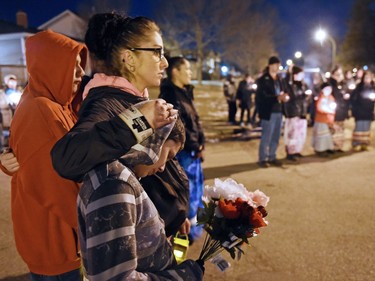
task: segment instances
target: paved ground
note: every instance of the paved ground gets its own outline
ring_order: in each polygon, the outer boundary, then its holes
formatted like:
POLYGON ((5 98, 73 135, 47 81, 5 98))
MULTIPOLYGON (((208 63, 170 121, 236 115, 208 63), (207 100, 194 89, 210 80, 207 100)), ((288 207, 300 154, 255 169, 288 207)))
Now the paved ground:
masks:
MULTIPOLYGON (((251 247, 244 249, 246 253, 240 261, 233 261, 225 254, 232 266, 223 274, 210 263, 206 264, 206 272, 204 280, 213 280, 302 281, 306 280, 311 281, 365 281, 375 280, 375 224, 374 220, 375 208, 375 148, 371 147, 369 152, 354 153, 349 152, 326 159, 319 158, 313 155, 310 145, 310 133, 303 153, 305 157, 297 165, 284 161, 284 167, 260 169, 256 164, 259 139, 250 139, 237 133, 239 128, 227 126, 218 111, 226 106, 220 96, 214 97, 204 91, 198 91, 197 100, 198 110, 202 111, 202 104, 210 104, 212 114, 202 114, 210 141, 207 145, 204 166, 206 183, 210 184, 216 176, 223 179, 230 177, 243 184, 250 190, 260 189, 270 196, 271 200, 267 209, 269 214, 268 219, 270 225, 262 230, 259 236, 251 239, 251 247)), ((0 280, 22 281, 26 280, 27 269, 17 254, 13 241, 9 202, 10 198, 9 178, 0 172, 0 280)), ((189 250, 189 257, 194 259, 198 257, 202 241, 198 241, 189 250)), ((346 151, 350 146, 350 130, 354 124, 348 120, 346 151)), ((282 141, 278 153, 281 158, 285 157, 282 141)))

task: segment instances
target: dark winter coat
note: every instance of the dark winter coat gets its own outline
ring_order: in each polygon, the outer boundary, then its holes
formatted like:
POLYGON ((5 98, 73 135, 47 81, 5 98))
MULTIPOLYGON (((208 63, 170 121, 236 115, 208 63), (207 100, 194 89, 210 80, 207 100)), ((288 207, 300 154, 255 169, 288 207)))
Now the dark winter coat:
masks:
POLYGON ((146 100, 115 88, 104 86, 91 89, 89 94, 82 104, 81 111, 79 112, 80 118, 73 128, 62 138, 55 144, 51 152, 54 168, 61 176, 75 181, 80 182, 85 174, 97 165, 107 161, 117 159, 126 153, 137 141, 132 132, 124 122, 118 115, 133 104, 146 100), (97 114, 87 117, 82 111, 83 107, 97 114))
POLYGON ((198 153, 204 146, 205 139, 203 130, 201 126, 198 114, 193 102, 194 98, 193 93, 193 86, 188 85, 184 88, 180 88, 175 85, 169 80, 164 80, 161 86, 159 98, 161 98, 174 105, 174 108, 178 110, 180 115, 181 119, 185 126, 186 138, 184 149, 185 151, 198 153))
POLYGON ((283 103, 283 111, 286 118, 291 118, 295 117, 306 118, 308 111, 309 101, 311 96, 306 94, 307 86, 300 82, 295 81, 293 84, 285 83, 287 92, 290 98, 287 102, 283 103))
MULTIPOLYGON (((70 132, 63 137, 54 147, 51 154, 53 159, 54 166, 65 177, 75 179, 81 181, 84 175, 99 164, 117 159, 129 151, 130 148, 137 143, 133 134, 121 119, 116 116, 122 112, 131 105, 146 100, 118 89, 104 86, 91 89, 81 108, 79 120, 70 132)), ((154 191, 150 192, 149 196, 156 206, 165 222, 168 234, 173 233, 180 224, 185 220, 188 209, 187 204, 189 196, 187 178, 177 161, 168 161, 164 171, 148 177, 144 179, 146 192, 149 190, 148 183, 153 183, 154 191), (163 211, 167 203, 174 208, 173 212, 167 212, 163 211), (159 195, 156 191, 162 191, 159 195)))
POLYGON ((189 206, 189 182, 186 174, 176 159, 172 159, 166 163, 166 166, 163 172, 158 172, 154 175, 143 178, 140 181, 144 189, 156 206, 159 213, 165 223, 165 229, 167 237, 171 235, 175 235, 178 231, 180 227, 187 217, 189 206))
POLYGON ((374 101, 369 98, 369 94, 371 93, 375 93, 375 88, 373 85, 369 87, 364 87, 364 85, 360 83, 352 93, 350 101, 351 105, 352 114, 356 121, 374 120, 374 101))
POLYGON ((281 78, 279 77, 275 80, 271 77, 269 73, 267 72, 260 77, 256 82, 257 86, 256 97, 256 105, 260 119, 269 120, 272 113, 282 113, 282 106, 277 97, 278 93, 276 92, 275 85, 279 85, 280 91, 285 91, 285 87, 281 78))
POLYGON ((248 83, 246 80, 242 80, 239 84, 236 95, 236 99, 240 101, 240 108, 245 109, 250 109, 252 104, 252 95, 255 95, 255 91, 252 87, 253 84, 252 83, 248 83))
POLYGON ((349 117, 349 104, 350 104, 349 100, 344 100, 344 96, 346 93, 342 86, 334 79, 330 77, 329 82, 332 87, 333 95, 335 99, 337 106, 336 108, 335 121, 343 121, 349 117))

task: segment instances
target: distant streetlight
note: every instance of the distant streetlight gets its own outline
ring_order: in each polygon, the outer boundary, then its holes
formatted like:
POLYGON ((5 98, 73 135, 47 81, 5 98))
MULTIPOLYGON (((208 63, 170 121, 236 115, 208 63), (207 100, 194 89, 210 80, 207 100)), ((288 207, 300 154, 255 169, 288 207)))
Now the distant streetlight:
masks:
POLYGON ((296 59, 300 59, 302 57, 302 53, 299 51, 297 51, 297 53, 296 51, 294 55, 296 59))
POLYGON ((327 39, 329 40, 332 46, 332 63, 331 68, 333 68, 335 64, 336 53, 336 49, 337 49, 335 40, 324 30, 320 28, 315 32, 315 39, 321 43, 327 39))
POLYGON ((287 67, 288 66, 291 66, 293 63, 294 62, 290 59, 289 58, 286 62, 287 67))
POLYGON ((295 64, 297 66, 303 67, 304 63, 304 59, 303 55, 301 51, 296 51, 294 55, 295 61, 294 65, 295 64))
POLYGON ((230 69, 226 66, 225 65, 221 66, 221 71, 224 77, 225 76, 228 74, 229 70, 230 69))

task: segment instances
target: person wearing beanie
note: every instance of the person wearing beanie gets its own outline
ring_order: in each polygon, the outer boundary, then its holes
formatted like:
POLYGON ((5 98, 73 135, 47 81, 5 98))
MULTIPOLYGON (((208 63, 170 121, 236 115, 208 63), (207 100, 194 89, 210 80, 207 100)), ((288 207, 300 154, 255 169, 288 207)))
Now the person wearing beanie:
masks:
POLYGON ((287 102, 283 103, 283 112, 285 117, 284 134, 284 142, 287 155, 287 159, 294 162, 298 160, 298 157, 302 157, 301 153, 306 139, 307 131, 307 120, 306 118, 308 109, 309 101, 311 97, 311 91, 308 91, 307 86, 304 82, 304 74, 303 69, 297 66, 292 66, 290 77, 286 77, 284 81, 290 98, 287 102))
POLYGON ((268 65, 279 64, 281 64, 281 62, 279 58, 275 56, 271 56, 273 57, 270 57, 268 61, 268 65))
POLYGON ((273 56, 268 59, 268 66, 263 74, 257 81, 256 102, 256 106, 258 110, 259 117, 261 120, 262 133, 259 148, 259 158, 258 165, 263 168, 266 168, 270 166, 282 166, 282 162, 276 158, 276 152, 279 142, 281 132, 282 120, 282 103, 287 101, 289 97, 285 91, 285 87, 283 81, 279 76, 278 73, 280 65, 280 58, 273 56))

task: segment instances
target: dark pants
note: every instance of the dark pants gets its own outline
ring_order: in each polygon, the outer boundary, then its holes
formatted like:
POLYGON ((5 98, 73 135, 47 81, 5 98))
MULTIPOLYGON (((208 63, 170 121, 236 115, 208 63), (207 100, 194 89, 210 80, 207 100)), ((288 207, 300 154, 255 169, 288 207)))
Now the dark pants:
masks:
POLYGON ((83 280, 80 269, 77 269, 72 271, 57 275, 49 276, 32 273, 30 273, 31 279, 31 281, 81 281, 83 280))
POLYGON ((236 123, 236 119, 237 105, 235 100, 233 101, 228 101, 228 122, 233 123, 233 124, 236 123))
POLYGON ((241 108, 240 123, 244 122, 243 121, 243 119, 246 111, 246 122, 248 123, 252 123, 250 117, 250 108, 241 108))

